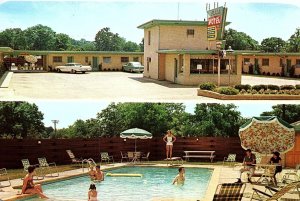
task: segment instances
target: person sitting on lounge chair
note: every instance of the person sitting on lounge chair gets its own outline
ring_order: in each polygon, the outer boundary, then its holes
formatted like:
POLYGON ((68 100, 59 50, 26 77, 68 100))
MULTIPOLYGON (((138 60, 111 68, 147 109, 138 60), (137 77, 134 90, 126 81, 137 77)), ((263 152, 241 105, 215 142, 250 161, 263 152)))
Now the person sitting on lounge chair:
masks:
POLYGON ((22 194, 36 194, 43 198, 47 199, 48 197, 44 194, 40 184, 35 185, 33 182, 33 177, 35 173, 35 169, 36 167, 31 165, 31 166, 28 167, 28 173, 25 177, 23 181, 22 192, 22 194))
POLYGON ((100 181, 104 181, 104 173, 100 170, 100 166, 98 164, 96 167, 95 176, 95 180, 100 181))
POLYGON ((185 174, 185 169, 182 167, 181 167, 177 170, 179 171, 178 175, 174 178, 173 182, 173 186, 174 184, 179 185, 183 185, 185 181, 185 177, 184 172, 185 174))
POLYGON ((251 182, 251 178, 254 173, 255 168, 254 164, 256 163, 256 159, 255 155, 251 152, 251 149, 247 149, 246 152, 246 157, 245 155, 243 163, 244 167, 240 170, 240 177, 238 178, 238 182, 241 182, 241 179, 242 173, 247 172, 248 176, 248 182, 252 183, 251 182))
POLYGON ((282 172, 282 167, 280 153, 276 151, 272 153, 274 154, 273 155, 269 162, 269 163, 273 164, 277 164, 276 168, 275 169, 274 177, 275 185, 277 185, 276 174, 282 172))

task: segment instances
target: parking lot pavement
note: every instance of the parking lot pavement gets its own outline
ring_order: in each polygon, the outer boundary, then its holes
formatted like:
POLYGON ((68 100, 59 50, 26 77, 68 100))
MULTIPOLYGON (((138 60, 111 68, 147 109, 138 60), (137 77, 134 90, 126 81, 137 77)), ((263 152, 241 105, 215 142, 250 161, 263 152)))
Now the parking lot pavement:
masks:
POLYGON ((192 87, 175 84, 165 81, 156 81, 152 79, 143 78, 143 74, 118 72, 91 72, 93 73, 79 74, 57 73, 14 73, 11 80, 8 90, 0 95, 1 100, 17 100, 40 99, 93 99, 111 101, 164 101, 178 101, 178 102, 186 100, 211 100, 208 98, 197 96, 196 86, 192 87))
MULTIPOLYGON (((91 72, 93 73, 81 74, 57 73, 14 73, 11 80, 8 88, 4 89, 0 89, 0 100, 14 100, 57 99, 61 100, 74 99, 82 99, 112 101, 129 101, 137 101, 142 102, 146 101, 157 102, 166 102, 170 101, 174 102, 191 101, 197 101, 216 102, 216 100, 204 97, 197 96, 197 86, 185 86, 176 84, 166 81, 159 81, 147 78, 143 78, 143 74, 118 72, 91 72)), ((269 78, 249 76, 242 76, 242 84, 274 84, 278 85, 291 84, 300 84, 300 80, 289 80, 277 78, 269 78)), ((225 101, 218 101, 224 103, 225 101)))

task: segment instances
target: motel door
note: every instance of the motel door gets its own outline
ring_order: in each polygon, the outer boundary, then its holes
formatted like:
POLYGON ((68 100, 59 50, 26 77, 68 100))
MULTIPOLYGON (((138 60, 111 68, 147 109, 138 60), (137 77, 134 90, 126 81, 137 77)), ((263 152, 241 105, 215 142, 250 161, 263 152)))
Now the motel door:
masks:
POLYGON ((287 73, 289 74, 291 67, 291 59, 288 59, 286 60, 287 64, 287 73))
POLYGON ((92 71, 99 71, 99 66, 98 68, 99 62, 98 61, 98 57, 93 57, 92 60, 92 71))

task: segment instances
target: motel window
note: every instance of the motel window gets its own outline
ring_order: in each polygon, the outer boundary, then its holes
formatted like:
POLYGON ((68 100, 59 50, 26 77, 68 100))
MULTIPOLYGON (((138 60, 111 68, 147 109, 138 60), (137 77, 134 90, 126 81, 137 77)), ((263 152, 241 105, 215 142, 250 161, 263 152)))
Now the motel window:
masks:
POLYGON ((121 57, 121 62, 129 62, 129 57, 121 57))
POLYGON ((53 58, 53 62, 62 62, 62 56, 54 56, 53 58))
POLYGON ((149 71, 150 61, 151 63, 151 57, 147 57, 147 71, 149 71))
POLYGON ((247 65, 250 63, 250 58, 244 58, 244 64, 247 65))
POLYGON ((148 31, 148 45, 152 44, 151 43, 151 33, 152 32, 148 31))
POLYGON ((194 36, 194 29, 187 29, 187 36, 194 36))
POLYGON ((88 63, 88 57, 85 57, 85 63, 88 63))
POLYGON ((300 65, 300 59, 296 59, 296 65, 300 65))
POLYGON ((262 58, 262 66, 269 66, 269 59, 264 58, 263 60, 262 58))
POLYGON ((133 57, 133 61, 135 62, 139 62, 139 57, 133 57))
POLYGON ((71 63, 74 62, 74 57, 72 56, 68 56, 67 59, 67 63, 71 63))
POLYGON ((111 57, 103 57, 103 62, 106 63, 111 63, 111 57))

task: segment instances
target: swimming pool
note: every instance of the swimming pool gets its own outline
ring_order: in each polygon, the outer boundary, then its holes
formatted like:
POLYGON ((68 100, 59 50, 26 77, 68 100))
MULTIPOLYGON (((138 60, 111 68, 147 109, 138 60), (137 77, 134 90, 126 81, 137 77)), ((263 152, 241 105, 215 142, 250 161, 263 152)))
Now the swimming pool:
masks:
MULTIPOLYGON (((143 174, 143 177, 105 177, 105 181, 96 184, 98 195, 98 199, 101 201, 147 201, 156 198, 163 198, 186 199, 198 200, 204 196, 213 171, 212 169, 200 168, 186 168, 186 178, 185 185, 179 186, 172 185, 173 178, 178 174, 178 168, 146 167, 123 167, 117 169, 104 171, 106 172, 119 173, 143 174)), ((61 181, 60 181, 43 185, 44 192, 51 200, 64 201, 72 201, 87 200, 87 193, 91 182, 88 176, 83 176, 61 181)), ((22 201, 35 201, 41 199, 35 198, 29 198, 22 201)))

